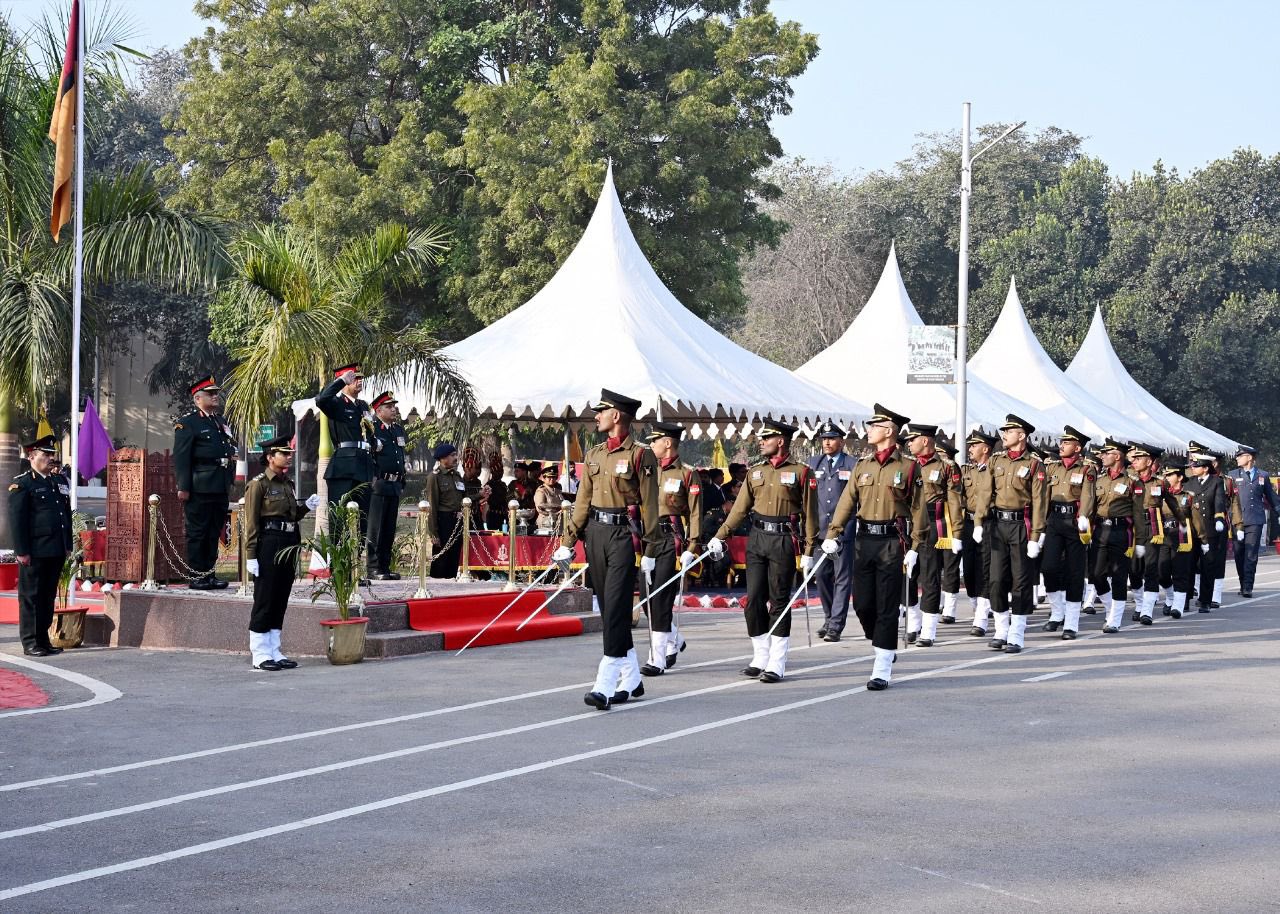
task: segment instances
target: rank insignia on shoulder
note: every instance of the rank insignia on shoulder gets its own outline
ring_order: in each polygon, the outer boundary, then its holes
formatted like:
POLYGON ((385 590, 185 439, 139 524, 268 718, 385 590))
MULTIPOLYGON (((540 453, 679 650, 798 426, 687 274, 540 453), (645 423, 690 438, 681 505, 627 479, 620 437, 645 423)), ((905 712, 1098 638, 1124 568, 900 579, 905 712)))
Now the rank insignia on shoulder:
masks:
POLYGON ((809 488, 814 489, 818 488, 818 482, 817 478, 811 475, 809 479, 809 488))

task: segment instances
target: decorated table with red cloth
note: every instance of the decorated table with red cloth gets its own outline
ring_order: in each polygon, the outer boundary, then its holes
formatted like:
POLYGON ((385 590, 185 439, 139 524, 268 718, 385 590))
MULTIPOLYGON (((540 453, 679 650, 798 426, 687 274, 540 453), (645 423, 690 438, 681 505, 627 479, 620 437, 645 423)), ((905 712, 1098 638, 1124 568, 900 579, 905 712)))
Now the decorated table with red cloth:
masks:
MULTIPOLYGON (((509 535, 492 532, 473 532, 470 537, 468 564, 471 571, 507 571, 509 564, 511 539, 509 535)), ((559 536, 517 535, 515 541, 517 571, 541 571, 551 564, 551 556, 560 544, 559 536)), ((578 542, 575 547, 575 556, 571 565, 580 566, 586 561, 583 542, 578 542)))

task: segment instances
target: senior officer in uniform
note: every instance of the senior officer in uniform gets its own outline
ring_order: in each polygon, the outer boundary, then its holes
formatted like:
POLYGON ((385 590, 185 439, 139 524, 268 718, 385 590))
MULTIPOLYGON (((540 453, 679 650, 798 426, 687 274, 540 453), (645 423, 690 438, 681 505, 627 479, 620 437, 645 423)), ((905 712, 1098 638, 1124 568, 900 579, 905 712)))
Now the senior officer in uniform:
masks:
MULTIPOLYGON (((646 438, 659 467, 658 485, 659 495, 659 548, 655 557, 653 584, 660 586, 676 574, 678 556, 681 567, 687 567, 695 560, 701 538, 702 499, 700 479, 696 470, 681 463, 678 448, 685 429, 679 424, 655 422, 646 438)), ((647 608, 651 624, 650 652, 647 663, 641 667, 641 674, 648 676, 660 675, 673 666, 687 644, 674 624, 673 611, 678 588, 670 585, 651 599, 647 608)))
POLYGON ((390 564, 406 471, 405 450, 407 443, 407 433, 400 421, 397 401, 389 390, 377 396, 371 405, 375 417, 373 461, 374 467, 369 513, 368 575, 376 580, 399 580, 401 575, 391 571, 390 564))
POLYGON ((876 403, 873 417, 866 423, 866 438, 873 452, 856 462, 851 482, 842 493, 821 548, 829 557, 838 553, 845 526, 855 520, 853 604, 866 638, 872 642, 875 656, 871 678, 866 686, 871 692, 887 689, 890 682, 897 643, 897 625, 903 588, 904 563, 907 576, 914 567, 916 555, 908 550, 910 532, 908 524, 916 501, 916 463, 897 449, 897 434, 910 420, 876 403))
POLYGON ((194 382, 189 388, 195 409, 176 422, 173 457, 178 499, 183 503, 185 523, 187 562, 194 576, 189 588, 200 590, 225 589, 228 582, 217 580, 215 573, 219 541, 229 515, 229 493, 234 480, 237 445, 228 426, 220 414, 220 389, 213 376, 209 375, 194 382))
POLYGON ((434 548, 430 573, 433 578, 455 579, 458 573, 461 549, 460 530, 456 536, 454 531, 459 528, 465 485, 457 470, 458 454, 455 445, 443 441, 433 449, 434 469, 428 476, 424 497, 429 506, 427 523, 428 533, 434 548))
POLYGON ((747 468, 745 479, 729 515, 707 546, 716 555, 724 552, 723 541, 751 514, 746 555, 747 604, 744 615, 753 653, 751 662, 741 673, 767 683, 780 682, 785 676, 792 615, 788 603, 794 584, 797 554, 806 573, 811 565, 818 534, 815 479, 808 467, 791 458, 790 443, 798 428, 778 421, 766 420, 759 433, 762 459, 747 468))
POLYGON ((1194 525, 1198 535, 1201 552, 1198 558, 1197 581, 1196 586, 1199 613, 1207 613, 1216 608, 1214 599, 1220 551, 1224 551, 1228 516, 1231 506, 1222 477, 1212 472, 1213 456, 1204 449, 1191 451, 1189 447, 1189 460, 1187 471, 1191 478, 1186 483, 1186 489, 1191 494, 1194 525))
POLYGON ((1124 469, 1123 459, 1128 447, 1108 437, 1099 452, 1103 467, 1095 482, 1098 551, 1094 576, 1098 592, 1108 610, 1102 632, 1117 633, 1123 621, 1131 559, 1145 539, 1145 515, 1142 509, 1143 496, 1137 493, 1134 480, 1124 469))
MULTIPOLYGON (((1005 451, 990 459, 990 479, 995 519, 992 532, 990 594, 996 631, 989 647, 1015 654, 1023 649, 1027 619, 1033 610, 1034 562, 1040 551, 1048 513, 1048 499, 1045 465, 1029 453, 1028 437, 1035 429, 1030 423, 1009 413, 1000 429, 1005 451)), ((975 528, 975 539, 983 535, 975 528)))
MULTIPOLYGON (((849 525, 842 536, 840 552, 828 558, 814 575, 823 612, 823 623, 817 635, 829 642, 838 642, 845 627, 852 593, 854 525, 849 525)), ((845 433, 832 422, 826 422, 818 431, 821 454, 810 458, 808 465, 816 482, 816 490, 819 530, 824 531, 829 527, 838 501, 849 482, 856 460, 844 450, 845 433)))
POLYGON ((989 525, 991 508, 991 485, 988 465, 997 438, 976 428, 966 439, 968 462, 961 467, 961 473, 965 504, 964 543, 962 555, 965 589, 972 602, 974 612, 970 636, 985 637, 991 606, 989 589, 990 573, 990 540, 980 536, 975 539, 974 530, 989 525))
POLYGON ((1228 473, 1236 488, 1241 523, 1236 529, 1235 561, 1239 582, 1239 594, 1247 598, 1252 596, 1261 540, 1266 527, 1266 511, 1270 510, 1274 516, 1280 509, 1280 502, 1268 476, 1256 467, 1256 449, 1242 444, 1236 456, 1237 467, 1228 473))
POLYGON ((249 627, 249 645, 254 669, 273 671, 296 668, 298 663, 282 654, 281 643, 283 620, 296 576, 301 519, 321 502, 318 494, 310 495, 304 507, 296 502, 293 482, 287 477, 295 454, 288 435, 264 441, 261 446, 264 470, 248 482, 245 490, 244 519, 246 570, 256 578, 249 627))
POLYGON ((583 477, 560 546, 551 557, 558 563, 567 563, 573 558, 573 546, 580 537, 585 540, 589 585, 599 604, 603 628, 603 652, 592 689, 584 697, 584 703, 602 711, 645 692, 631 634, 632 603, 635 590, 637 555, 641 555, 640 572, 652 577, 661 543, 658 533, 658 464, 653 452, 632 440, 631 425, 641 406, 640 401, 605 389, 594 406, 597 431, 606 437, 585 455, 583 477))
POLYGON ((1052 632, 1062 629, 1062 640, 1073 640, 1077 638, 1085 584, 1088 548, 1087 541, 1091 536, 1091 518, 1094 513, 1097 471, 1083 462, 1082 452, 1091 438, 1067 424, 1059 442, 1059 457, 1046 463, 1049 508, 1042 559, 1042 569, 1051 612, 1050 619, 1043 625, 1043 631, 1052 632))
POLYGON ((316 406, 329 420, 334 450, 324 475, 327 485, 329 503, 339 507, 338 512, 329 511, 330 537, 340 537, 345 521, 345 505, 352 500, 359 506, 359 533, 362 543, 365 535, 373 467, 371 455, 373 436, 372 414, 367 403, 359 397, 364 383, 360 364, 353 363, 334 369, 334 379, 315 399, 316 406))
POLYGON ((61 653, 63 649, 52 646, 48 631, 52 624, 59 580, 67 555, 72 551, 72 525, 68 481, 55 468, 55 439, 51 434, 24 445, 30 469, 13 478, 9 486, 8 504, 10 528, 18 570, 19 634, 24 654, 43 657, 61 653))
POLYGON ((917 467, 915 482, 918 491, 914 497, 919 503, 919 522, 913 524, 911 549, 918 557, 909 587, 907 641, 926 648, 934 645, 941 614, 942 556, 944 552, 958 554, 962 551, 963 504, 960 473, 955 464, 938 452, 935 443, 938 430, 936 426, 910 422, 902 436, 917 467))

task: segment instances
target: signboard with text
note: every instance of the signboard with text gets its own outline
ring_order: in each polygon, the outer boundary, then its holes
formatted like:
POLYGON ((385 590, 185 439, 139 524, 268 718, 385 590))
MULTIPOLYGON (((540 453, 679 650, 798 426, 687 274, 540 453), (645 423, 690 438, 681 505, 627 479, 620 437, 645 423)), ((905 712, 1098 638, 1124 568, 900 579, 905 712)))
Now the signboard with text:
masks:
POLYGON ((955 328, 950 326, 933 326, 924 325, 908 327, 907 384, 955 384, 956 339, 955 328))

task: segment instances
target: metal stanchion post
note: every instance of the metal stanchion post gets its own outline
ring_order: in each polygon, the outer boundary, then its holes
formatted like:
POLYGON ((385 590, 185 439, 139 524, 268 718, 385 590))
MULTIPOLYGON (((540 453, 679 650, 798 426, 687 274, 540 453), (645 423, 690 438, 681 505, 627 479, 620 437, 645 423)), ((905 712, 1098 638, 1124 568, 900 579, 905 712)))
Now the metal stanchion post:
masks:
MULTIPOLYGON (((555 527, 557 540, 560 541, 567 526, 567 519, 574 503, 567 500, 562 499, 560 506, 560 510, 555 527)), ((561 575, 561 581, 568 576, 567 566, 561 575)))
POLYGON ((503 590, 508 592, 517 590, 516 577, 516 554, 517 538, 516 525, 519 502, 512 498, 508 503, 509 515, 508 521, 509 537, 508 581, 503 590))
POLYGON ((430 598, 431 594, 426 588, 426 580, 432 559, 433 545, 431 541, 427 520, 430 507, 429 501, 423 500, 418 503, 417 529, 418 541, 418 572, 419 586, 414 595, 414 599, 425 599, 430 598))
POLYGON ((469 545, 471 522, 471 513, 472 499, 463 497, 462 503, 463 509, 462 525, 461 559, 456 580, 460 582, 471 582, 473 579, 470 572, 469 561, 469 545))
MULTIPOLYGON (((350 501, 345 504, 346 519, 343 531, 343 537, 353 536, 358 544, 354 564, 354 573, 357 583, 363 576, 361 569, 364 558, 365 544, 361 541, 360 532, 360 509, 358 503, 350 501)), ((351 606, 362 610, 366 602, 364 597, 360 592, 358 584, 353 588, 351 606)))
POLYGON ((151 494, 148 499, 149 523, 149 537, 147 551, 147 559, 146 578, 141 586, 142 590, 154 591, 159 589, 155 576, 155 554, 158 531, 158 517, 160 498, 159 494, 151 494))
POLYGON ((245 545, 244 498, 237 503, 235 514, 235 528, 237 532, 238 552, 238 559, 240 586, 237 592, 237 597, 245 599, 252 599, 254 583, 247 570, 247 559, 245 545))

